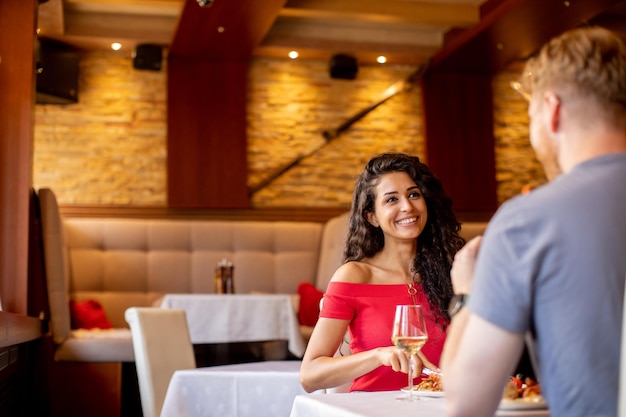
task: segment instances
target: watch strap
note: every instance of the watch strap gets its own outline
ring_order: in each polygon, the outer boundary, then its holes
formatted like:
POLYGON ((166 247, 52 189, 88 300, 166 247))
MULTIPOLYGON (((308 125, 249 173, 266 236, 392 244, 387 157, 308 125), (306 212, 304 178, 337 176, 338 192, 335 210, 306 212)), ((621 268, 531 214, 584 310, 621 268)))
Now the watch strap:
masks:
POLYGON ((451 299, 448 310, 448 314, 450 319, 460 311, 465 305, 469 297, 469 294, 455 294, 451 299))

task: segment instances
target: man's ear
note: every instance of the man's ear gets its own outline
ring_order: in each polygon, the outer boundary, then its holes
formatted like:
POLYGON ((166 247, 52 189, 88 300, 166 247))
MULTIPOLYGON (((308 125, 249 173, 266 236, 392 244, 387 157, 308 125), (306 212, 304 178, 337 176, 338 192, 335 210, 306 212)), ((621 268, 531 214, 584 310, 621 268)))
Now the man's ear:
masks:
POLYGON ((365 214, 367 221, 375 227, 379 227, 379 225, 376 219, 375 213, 370 211, 366 211, 365 214))
POLYGON ((553 92, 549 91, 544 94, 544 107, 546 112, 547 112, 546 116, 548 117, 548 126, 552 134, 558 131, 560 127, 561 105, 561 101, 559 97, 553 92))

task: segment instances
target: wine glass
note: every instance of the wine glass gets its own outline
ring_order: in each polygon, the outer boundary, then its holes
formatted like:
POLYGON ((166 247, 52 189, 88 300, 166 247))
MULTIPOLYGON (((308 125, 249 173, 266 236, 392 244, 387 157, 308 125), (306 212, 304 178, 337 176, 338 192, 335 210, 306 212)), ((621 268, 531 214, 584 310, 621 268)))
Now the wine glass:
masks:
POLYGON ((409 391, 408 396, 404 399, 413 400, 413 387, 414 371, 415 367, 414 362, 416 353, 421 349, 428 339, 425 321, 421 306, 413 305, 397 305, 395 315, 391 339, 393 344, 405 352, 409 359, 408 384, 409 391))

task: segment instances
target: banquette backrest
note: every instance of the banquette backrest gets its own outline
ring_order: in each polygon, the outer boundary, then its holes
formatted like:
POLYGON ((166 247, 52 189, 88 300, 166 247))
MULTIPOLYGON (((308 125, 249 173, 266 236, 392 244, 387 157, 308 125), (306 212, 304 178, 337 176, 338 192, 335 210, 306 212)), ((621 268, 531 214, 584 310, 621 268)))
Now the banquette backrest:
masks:
POLYGON ((320 246, 322 224, 303 222, 256 222, 175 220, 111 219, 70 219, 64 221, 69 261, 70 297, 77 300, 96 299, 101 302, 115 326, 124 326, 123 312, 130 306, 149 306, 158 298, 167 293, 214 293, 214 269, 221 259, 228 259, 234 263, 235 292, 240 293, 262 292, 269 293, 296 293, 300 281, 315 283, 320 246))
MULTIPOLYGON (((300 282, 316 283, 324 223, 310 222, 230 221, 84 218, 61 219, 52 190, 40 189, 40 197, 49 290, 53 311, 63 310, 61 327, 67 329, 69 325, 69 311, 67 306, 70 298, 76 300, 95 299, 101 303, 114 326, 125 327, 124 312, 130 306, 149 306, 165 293, 214 293, 213 279, 215 267, 221 259, 230 259, 234 265, 235 289, 237 293, 296 293, 300 282)), ((325 255, 325 268, 333 268, 331 256, 325 255)))

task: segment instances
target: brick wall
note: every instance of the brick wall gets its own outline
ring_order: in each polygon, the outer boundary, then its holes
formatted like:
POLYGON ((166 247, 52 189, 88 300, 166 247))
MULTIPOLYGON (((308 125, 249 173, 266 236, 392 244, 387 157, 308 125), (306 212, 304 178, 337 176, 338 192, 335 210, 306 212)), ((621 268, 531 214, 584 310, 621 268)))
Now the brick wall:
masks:
POLYGON ((37 105, 36 109, 33 183, 37 188, 47 186, 54 190, 60 203, 99 204, 151 204, 164 205, 166 198, 166 72, 157 72, 133 70, 130 58, 104 53, 96 53, 83 56, 80 63, 79 103, 70 105, 37 105))
MULTIPOLYGON (((361 67, 356 81, 329 79, 327 63, 263 59, 255 59, 251 65, 249 88, 248 146, 249 186, 254 190, 298 157, 299 163, 254 193, 251 204, 255 207, 349 207, 355 178, 371 155, 387 151, 406 152, 425 157, 419 88, 396 96, 373 111, 338 138, 328 142, 321 136, 324 130, 334 128, 362 109, 379 100, 386 88, 396 81, 407 77, 415 68, 404 66, 381 66, 361 67)), ((54 189, 61 204, 166 205, 166 68, 159 72, 133 70, 130 58, 113 52, 92 52, 82 55, 80 67, 79 103, 71 105, 37 105, 34 154, 34 186, 54 189)), ((543 175, 528 146, 526 104, 507 85, 516 73, 504 73, 495 80, 495 127, 499 201, 504 201, 517 193, 523 184, 543 182, 543 175)))
POLYGON ((508 84, 519 77, 520 71, 508 71, 500 74, 494 80, 493 86, 494 94, 494 126, 495 144, 497 193, 499 204, 519 193, 524 186, 536 187, 546 182, 545 176, 542 167, 535 157, 534 153, 529 143, 529 119, 527 113, 527 102, 516 92, 508 84))

